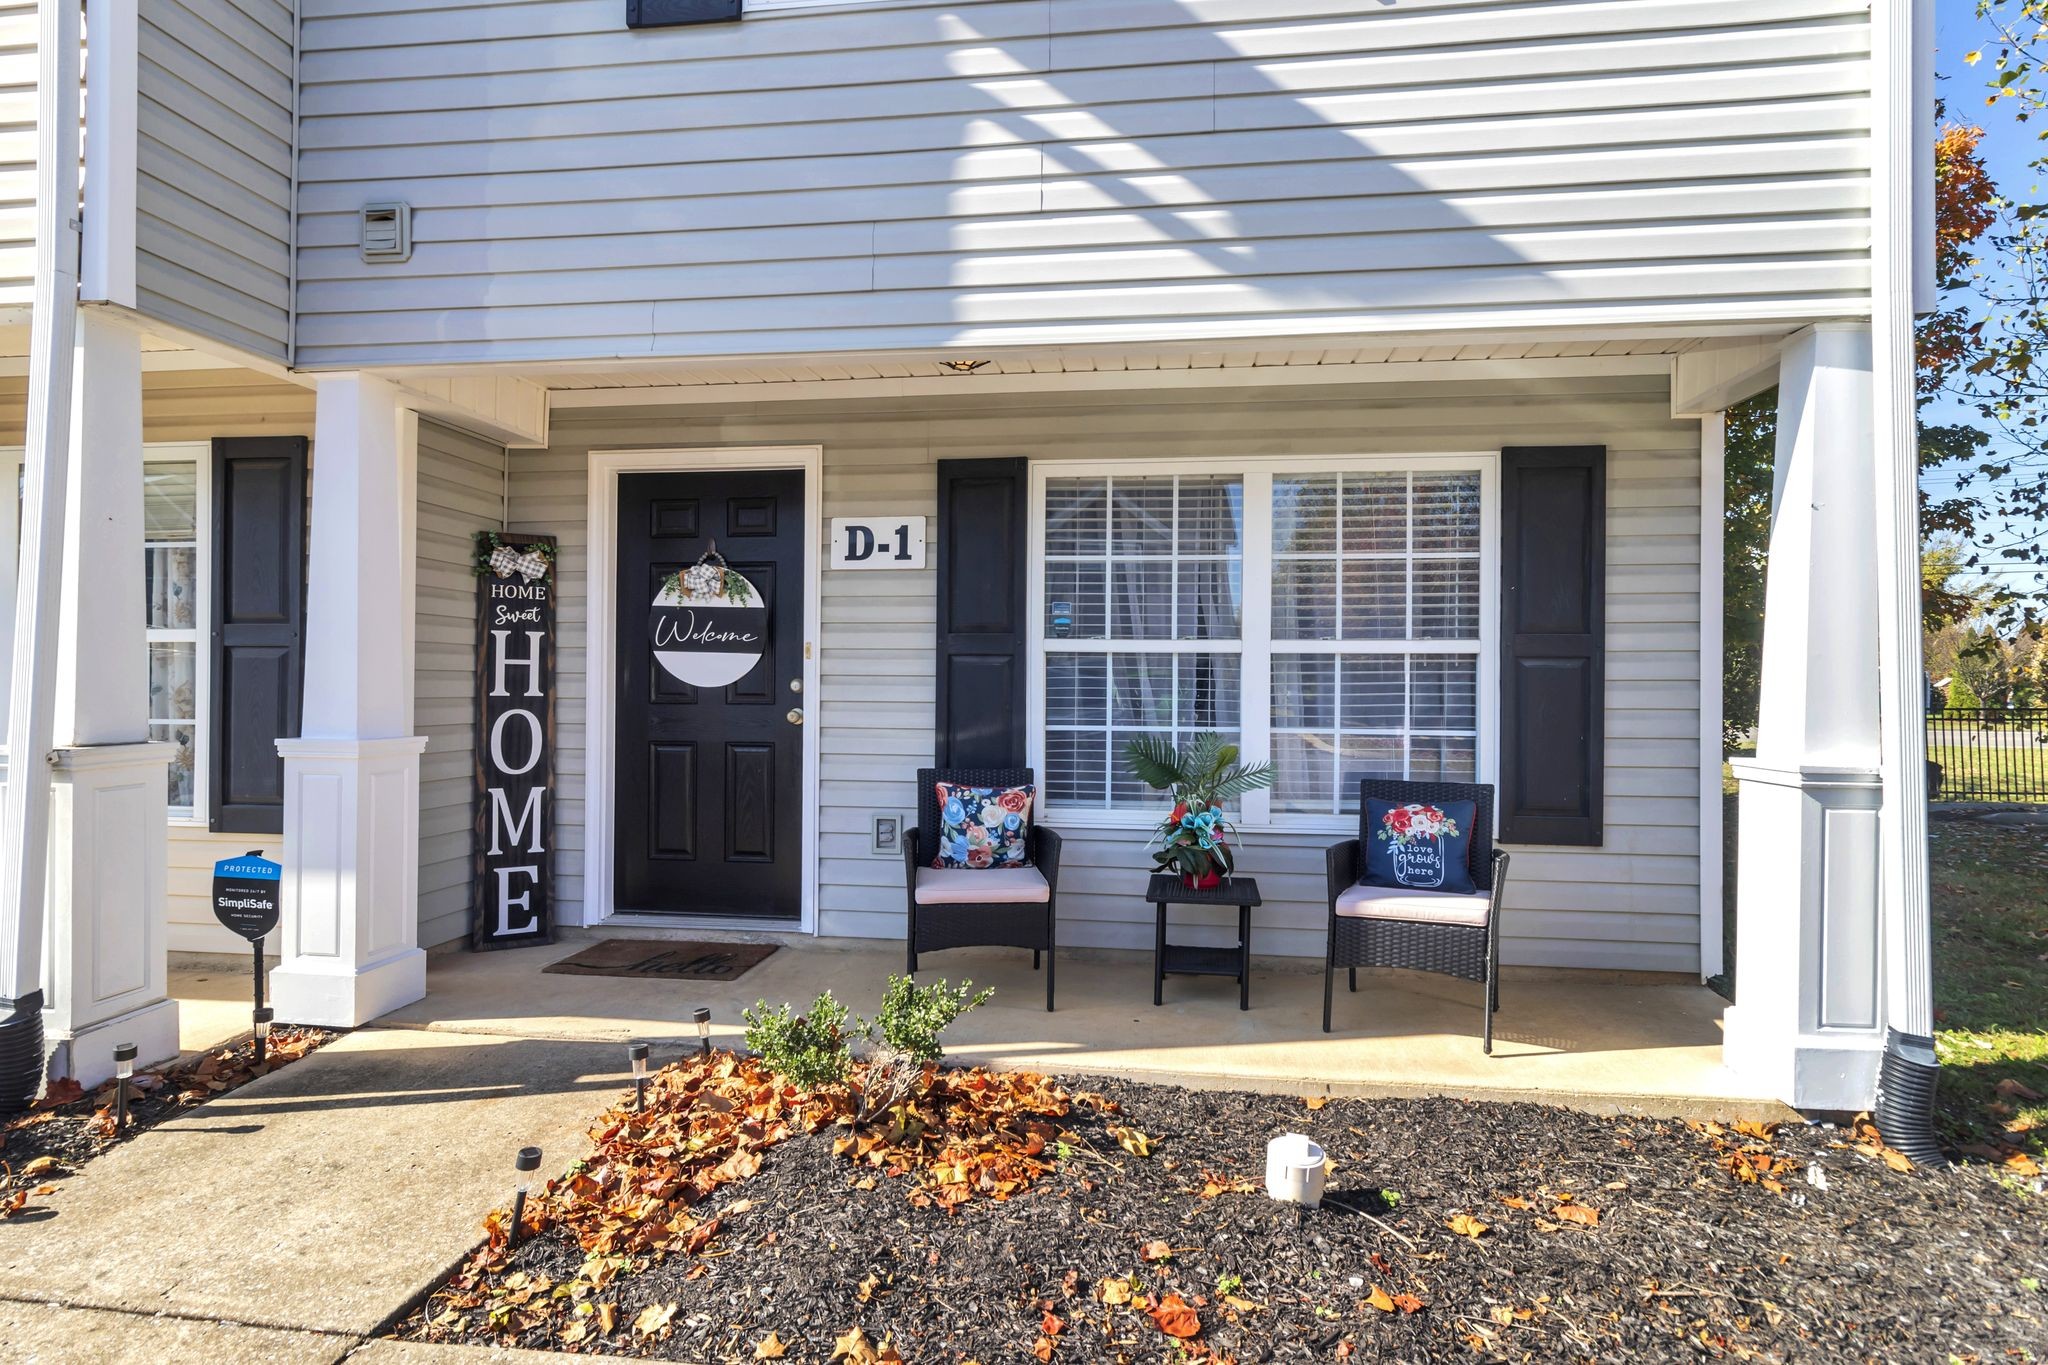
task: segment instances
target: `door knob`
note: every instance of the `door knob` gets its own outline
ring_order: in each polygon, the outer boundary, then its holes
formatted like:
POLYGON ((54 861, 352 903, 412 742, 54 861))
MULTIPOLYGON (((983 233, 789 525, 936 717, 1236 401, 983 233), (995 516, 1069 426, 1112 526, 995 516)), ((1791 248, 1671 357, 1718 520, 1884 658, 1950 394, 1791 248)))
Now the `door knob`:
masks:
POLYGON ((801 725, 804 720, 804 711, 800 708, 794 708, 786 713, 786 720, 793 725, 801 725))

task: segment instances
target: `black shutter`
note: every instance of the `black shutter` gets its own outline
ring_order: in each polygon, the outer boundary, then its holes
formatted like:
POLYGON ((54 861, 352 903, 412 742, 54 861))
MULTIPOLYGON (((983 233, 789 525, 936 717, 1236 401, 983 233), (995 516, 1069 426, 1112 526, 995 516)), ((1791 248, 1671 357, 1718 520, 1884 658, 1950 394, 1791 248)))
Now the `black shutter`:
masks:
POLYGON ((1028 538, 1027 534, 1028 462, 1022 458, 938 461, 936 724, 935 760, 938 768, 1018 767, 1027 763, 1026 712, 1028 538))
POLYGON ((303 437, 219 438, 213 442, 213 596, 210 827, 218 831, 279 834, 283 829, 283 767, 275 741, 298 734, 302 683, 307 442, 303 437))
POLYGON ((1606 453, 1605 447, 1532 448, 1505 449, 1502 478, 1501 841, 1537 845, 1600 846, 1603 836, 1606 453))
POLYGON ((738 20, 741 16, 741 0, 627 0, 627 23, 629 28, 650 28, 688 25, 738 20))

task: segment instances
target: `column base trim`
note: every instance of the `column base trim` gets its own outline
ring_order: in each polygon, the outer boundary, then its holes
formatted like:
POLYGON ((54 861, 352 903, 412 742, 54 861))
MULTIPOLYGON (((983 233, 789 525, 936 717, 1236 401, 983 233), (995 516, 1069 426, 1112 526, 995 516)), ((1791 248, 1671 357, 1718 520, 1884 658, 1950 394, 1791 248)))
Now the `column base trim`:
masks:
POLYGON ((180 1054, 177 1001, 163 998, 108 1019, 94 1021, 74 1029, 59 1029, 49 1009, 44 1012, 46 1045, 50 1053, 48 1072, 53 1077, 69 1076, 89 1090, 115 1077, 113 1050, 118 1044, 133 1043, 137 1048, 136 1066, 138 1070, 175 1060, 180 1054))
POLYGON ((355 1028, 426 997, 426 952, 415 947, 406 947, 355 968, 335 958, 289 957, 269 976, 278 1022, 330 1028, 355 1028))
POLYGON ((1767 1085, 1775 1097, 1803 1112, 1857 1112, 1867 1109, 1876 1090, 1885 1044, 1883 1031, 1787 1032, 1781 1011, 1746 1010, 1738 1004, 1730 1006, 1723 1016, 1723 1063, 1731 1070, 1767 1085))

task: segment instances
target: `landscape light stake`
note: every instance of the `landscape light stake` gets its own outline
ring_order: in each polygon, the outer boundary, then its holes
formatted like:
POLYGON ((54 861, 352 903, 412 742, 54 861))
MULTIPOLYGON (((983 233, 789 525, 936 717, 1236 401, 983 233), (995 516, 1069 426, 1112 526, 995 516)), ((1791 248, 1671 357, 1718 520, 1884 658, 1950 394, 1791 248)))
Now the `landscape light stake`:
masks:
POLYGON ((700 1055, 708 1056, 710 1049, 710 1027, 711 1011, 706 1007, 697 1007, 694 1012, 694 1020, 700 1043, 700 1055))
POLYGON ((538 1170, 542 1157, 542 1149, 535 1146, 521 1148, 515 1160, 517 1176, 508 1235, 508 1249, 517 1245, 519 1238, 524 1206, 529 1192, 532 1173, 538 1170))
POLYGON ((649 1050, 649 1045, 644 1042, 636 1042, 629 1045, 629 1057, 632 1067, 636 1095, 635 1104, 636 1111, 644 1110, 645 1104, 649 1050))
POLYGON ((128 1112, 127 1093, 129 1081, 133 1074, 137 1048, 132 1042, 115 1045, 113 1056, 115 1063, 117 1083, 116 1104, 116 1132, 125 1131, 128 1123, 128 1112))
POLYGON ((253 1012, 254 1048, 255 1062, 259 1067, 265 1063, 267 1056, 267 1047, 275 1010, 269 1007, 257 1007, 253 1012))

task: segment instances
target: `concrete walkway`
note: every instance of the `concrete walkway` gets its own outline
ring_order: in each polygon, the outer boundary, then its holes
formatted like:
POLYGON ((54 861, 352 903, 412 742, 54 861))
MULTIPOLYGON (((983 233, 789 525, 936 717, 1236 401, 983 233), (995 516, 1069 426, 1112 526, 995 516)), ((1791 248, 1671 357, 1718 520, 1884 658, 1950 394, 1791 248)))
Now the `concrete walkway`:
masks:
MULTIPOLYGON (((759 998, 805 1002, 828 986, 857 1010, 871 1010, 899 956, 869 943, 790 946, 730 985, 543 974, 541 968, 582 944, 512 952, 436 956, 425 1001, 102 1155, 0 1230, 0 1360, 73 1364, 197 1361, 210 1365, 539 1365, 559 1357, 527 1352, 413 1345, 376 1337, 477 1245, 483 1215, 509 1198, 515 1149, 540 1144, 548 1173, 583 1154, 589 1117, 626 1085, 625 1039, 650 1038, 667 1055, 696 1045, 690 1011, 709 1005, 718 1043, 738 1042, 741 1008, 759 998)), ((1693 986, 1510 975, 1503 988, 1496 1055, 1479 1051, 1477 987, 1426 978, 1363 976, 1359 995, 1339 991, 1337 1034, 1320 1033, 1321 976, 1292 962, 1261 965, 1248 1013, 1237 1010, 1234 982, 1170 978, 1165 1007, 1151 1006, 1149 957, 1127 954, 1062 955, 1059 1012, 1044 1012, 1042 982, 1024 953, 965 951, 928 957, 926 976, 970 977, 999 991, 949 1038, 956 1060, 1083 1074, 1115 1073, 1163 1082, 1346 1094, 1450 1093, 1563 1102, 1599 1109, 1736 1117, 1777 1113, 1718 1065, 1719 999, 1693 986)), ((190 970, 173 978, 186 997, 187 1047, 210 1046, 246 1028, 245 976, 190 970)))
MULTIPOLYGON (((0 1350, 6 1360, 331 1362, 349 1355, 475 1247, 483 1214, 510 1197, 512 1156, 522 1144, 542 1145, 550 1171, 583 1154, 587 1119, 625 1083, 619 1048, 592 1043, 367 1028, 338 1040, 309 1058, 158 1127, 96 1159, 37 1205, 38 1212, 0 1224, 0 1350)), ((388 1362, 437 1359, 389 1344, 358 1358, 388 1362)))

